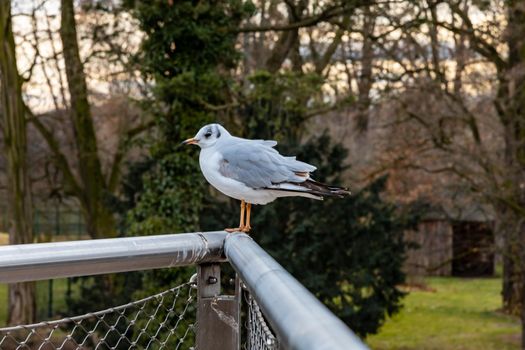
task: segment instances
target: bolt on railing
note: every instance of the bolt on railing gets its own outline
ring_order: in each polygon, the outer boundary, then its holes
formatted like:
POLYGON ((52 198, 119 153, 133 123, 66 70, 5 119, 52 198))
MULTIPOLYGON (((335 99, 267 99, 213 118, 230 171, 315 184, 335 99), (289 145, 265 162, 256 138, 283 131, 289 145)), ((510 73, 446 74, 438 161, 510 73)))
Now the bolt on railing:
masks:
POLYGON ((189 282, 152 296, 123 305, 83 315, 29 325, 18 325, 0 329, 0 349, 163 349, 231 350, 236 349, 368 349, 346 326, 247 235, 221 232, 208 232, 152 236, 20 245, 0 247, 0 283, 5 283, 174 267, 180 266, 197 265, 197 274, 189 282), (237 274, 234 295, 222 295, 220 262, 229 261, 237 274), (196 300, 196 319, 192 320, 188 307, 196 300), (241 319, 241 314, 246 314, 245 320, 241 319), (190 344, 195 338, 195 348, 190 344), (196 286, 196 293, 191 292, 196 286))

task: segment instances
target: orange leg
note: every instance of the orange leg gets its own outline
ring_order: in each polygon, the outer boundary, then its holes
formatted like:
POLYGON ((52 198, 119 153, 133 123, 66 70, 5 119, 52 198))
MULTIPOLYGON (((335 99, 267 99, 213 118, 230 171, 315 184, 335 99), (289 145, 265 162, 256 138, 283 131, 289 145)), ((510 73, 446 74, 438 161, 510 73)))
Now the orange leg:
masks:
POLYGON ((246 204, 244 200, 241 201, 240 219, 240 223, 238 228, 226 228, 225 231, 228 232, 232 233, 233 232, 237 232, 244 231, 245 227, 244 220, 245 210, 246 204))
POLYGON ((251 209, 251 203, 247 203, 247 208, 246 221, 246 225, 243 227, 242 232, 246 232, 246 233, 250 231, 251 229, 250 223, 251 209))

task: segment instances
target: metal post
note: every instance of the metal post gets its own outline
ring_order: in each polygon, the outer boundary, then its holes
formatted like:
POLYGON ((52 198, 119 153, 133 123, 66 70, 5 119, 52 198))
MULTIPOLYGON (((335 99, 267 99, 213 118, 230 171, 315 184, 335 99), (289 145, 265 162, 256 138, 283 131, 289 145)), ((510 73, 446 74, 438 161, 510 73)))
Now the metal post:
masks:
POLYGON ((50 319, 53 315, 53 281, 51 278, 48 283, 48 315, 47 315, 50 319))
POLYGON ((220 295, 221 289, 220 274, 220 265, 216 263, 202 264, 198 266, 198 295, 196 348, 200 350, 236 350, 240 349, 240 336, 239 319, 240 309, 239 298, 236 296, 220 295))

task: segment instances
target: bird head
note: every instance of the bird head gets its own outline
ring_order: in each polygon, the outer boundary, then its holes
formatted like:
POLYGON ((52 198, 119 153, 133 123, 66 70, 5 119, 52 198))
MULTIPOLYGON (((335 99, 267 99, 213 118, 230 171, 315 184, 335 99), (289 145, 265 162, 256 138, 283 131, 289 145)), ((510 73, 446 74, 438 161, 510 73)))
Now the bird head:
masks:
POLYGON ((216 144, 221 137, 225 137, 230 135, 226 129, 219 124, 214 123, 206 125, 200 129, 194 137, 186 140, 181 143, 186 145, 193 144, 197 145, 202 148, 210 147, 216 144))

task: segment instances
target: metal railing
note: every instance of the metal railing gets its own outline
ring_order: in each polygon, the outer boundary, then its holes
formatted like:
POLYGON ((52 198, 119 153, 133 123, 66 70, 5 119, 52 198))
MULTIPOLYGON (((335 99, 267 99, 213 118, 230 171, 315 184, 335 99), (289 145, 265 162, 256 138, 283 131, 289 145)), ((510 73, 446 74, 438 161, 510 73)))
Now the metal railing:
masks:
POLYGON ((19 325, 0 329, 0 349, 118 349, 122 348, 223 350, 240 349, 368 349, 356 335, 247 235, 242 233, 206 232, 139 237, 33 244, 0 247, 0 283, 6 283, 175 267, 180 266, 197 265, 197 274, 190 282, 161 293, 124 305, 83 315, 29 325, 19 325), (221 295, 220 262, 230 262, 237 275, 234 295, 221 295), (185 310, 196 299, 196 320, 188 322, 182 333, 177 331, 178 323, 189 317, 185 310), (179 294, 185 288, 187 297, 180 299, 179 294), (190 338, 195 340, 195 347, 188 345, 190 338), (196 298, 191 294, 192 287, 196 288, 196 298), (170 295, 175 301, 165 302, 170 295))

